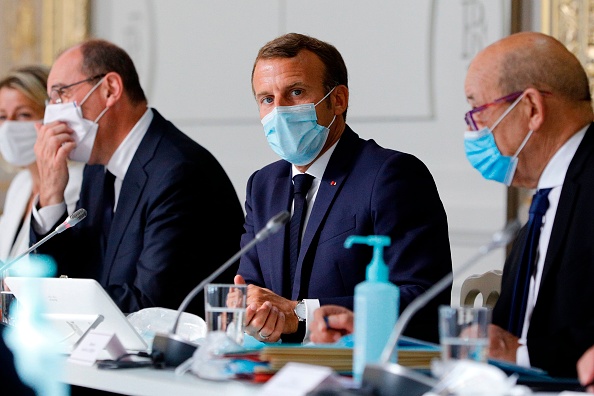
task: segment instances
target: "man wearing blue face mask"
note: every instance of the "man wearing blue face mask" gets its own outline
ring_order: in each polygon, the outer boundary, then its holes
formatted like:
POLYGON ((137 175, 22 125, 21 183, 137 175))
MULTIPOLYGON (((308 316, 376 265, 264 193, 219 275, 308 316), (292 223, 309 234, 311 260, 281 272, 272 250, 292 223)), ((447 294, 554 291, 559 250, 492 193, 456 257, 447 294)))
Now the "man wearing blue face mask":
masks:
MULTIPOLYGON (((32 217, 32 243, 38 241, 65 219, 64 188, 68 180, 67 159, 86 163, 77 208, 85 208, 89 215, 72 230, 57 235, 39 248, 38 252, 51 255, 57 262, 59 275, 97 280, 107 291, 122 311, 128 313, 151 307, 178 308, 186 295, 199 283, 237 250, 244 219, 242 208, 233 186, 223 168, 210 152, 189 137, 149 106, 132 60, 124 50, 104 40, 89 40, 72 47, 60 54, 51 68, 47 85, 49 101, 35 147, 41 182, 32 217)), ((204 305, 197 298, 189 310, 203 316, 204 305)), ((230 271, 218 280, 231 283, 236 271, 230 271)))
MULTIPOLYGON (((236 283, 249 283, 246 331, 260 341, 300 342, 307 338, 307 323, 312 320, 314 310, 321 305, 337 305, 352 309, 355 286, 364 280, 366 267, 372 257, 372 247, 360 245, 347 250, 343 245, 349 235, 388 235, 392 244, 385 248, 385 260, 389 268, 391 281, 400 287, 400 310, 452 270, 446 215, 432 176, 422 162, 414 156, 380 147, 372 140, 362 140, 346 123, 349 94, 346 65, 334 46, 305 35, 290 33, 270 41, 258 52, 252 73, 252 86, 266 138, 271 148, 282 159, 255 172, 247 182, 245 233, 242 238, 242 246, 249 242, 274 214, 289 209, 293 216, 285 231, 273 235, 242 257, 236 283)), ((450 303, 450 288, 414 317, 407 329, 408 336, 437 341, 437 305, 450 303)))
POLYGON ((577 359, 594 341, 594 312, 591 308, 594 292, 591 282, 594 277, 594 209, 594 131, 592 125, 594 118, 587 75, 577 58, 554 38, 539 33, 525 32, 509 36, 487 47, 476 56, 469 67, 465 83, 466 96, 473 109, 466 114, 468 129, 464 137, 467 159, 485 178, 514 186, 537 190, 532 201, 529 220, 519 235, 504 266, 501 293, 493 312, 493 323, 490 329, 490 357, 540 368, 554 376, 575 377, 577 359))

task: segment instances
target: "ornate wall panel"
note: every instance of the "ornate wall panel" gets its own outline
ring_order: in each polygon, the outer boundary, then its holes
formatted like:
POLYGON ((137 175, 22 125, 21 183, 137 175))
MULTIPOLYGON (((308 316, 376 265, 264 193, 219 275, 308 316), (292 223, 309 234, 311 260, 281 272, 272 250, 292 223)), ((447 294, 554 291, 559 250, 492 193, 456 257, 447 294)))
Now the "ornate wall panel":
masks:
POLYGON ((590 79, 590 88, 592 93, 594 90, 594 0, 543 0, 542 17, 542 31, 555 37, 565 44, 570 51, 575 54, 584 66, 590 79))
MULTIPOLYGON (((89 30, 89 0, 0 0, 0 54, 0 76, 4 75, 13 67, 29 64, 42 63, 50 66, 56 54, 62 49, 87 37, 89 30)), ((3 206, 6 190, 15 171, 0 158, 0 214, 3 206)))

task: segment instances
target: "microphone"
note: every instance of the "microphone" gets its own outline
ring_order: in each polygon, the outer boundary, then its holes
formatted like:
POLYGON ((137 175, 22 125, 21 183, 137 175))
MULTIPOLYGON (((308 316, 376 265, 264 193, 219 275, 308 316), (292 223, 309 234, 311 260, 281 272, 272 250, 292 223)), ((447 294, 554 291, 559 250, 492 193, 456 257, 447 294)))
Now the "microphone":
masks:
POLYGON ((5 270, 6 270, 18 261, 31 252, 36 249, 57 234, 61 233, 67 229, 74 226, 84 219, 87 215, 87 210, 80 208, 71 214, 64 222, 57 226, 55 230, 42 239, 30 247, 24 252, 20 254, 15 258, 0 267, 0 274, 5 270))
POLYGON ((156 353, 163 356, 165 366, 177 366, 191 357, 198 346, 183 339, 176 334, 178 325, 182 314, 193 299, 207 284, 211 282, 228 268, 238 259, 255 245, 281 229, 286 224, 290 217, 289 211, 283 211, 272 217, 267 223, 264 228, 257 232, 254 238, 210 275, 203 280, 187 295, 179 306, 174 324, 169 334, 156 334, 153 340, 152 349, 153 357, 156 353))
MULTIPOLYGON (((422 308, 432 299, 444 290, 453 280, 453 273, 450 272, 440 280, 412 301, 403 311, 395 325, 389 339, 382 352, 379 363, 366 365, 363 376, 363 384, 380 389, 401 389, 403 393, 394 393, 394 395, 421 395, 431 390, 433 386, 437 383, 434 379, 394 363, 388 363, 397 345, 398 340, 412 316, 422 308)), ((482 258, 492 251, 505 246, 515 238, 521 227, 519 220, 514 219, 501 230, 494 233, 490 242, 480 247, 477 252, 457 270, 462 272, 472 267, 482 258)))

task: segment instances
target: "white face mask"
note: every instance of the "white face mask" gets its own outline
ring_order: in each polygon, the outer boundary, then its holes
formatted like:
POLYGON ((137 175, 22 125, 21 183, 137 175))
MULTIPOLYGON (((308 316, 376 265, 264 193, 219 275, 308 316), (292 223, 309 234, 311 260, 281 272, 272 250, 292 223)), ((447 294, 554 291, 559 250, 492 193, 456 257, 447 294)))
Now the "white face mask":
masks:
POLYGON ((35 126, 36 121, 4 121, 0 127, 0 152, 5 160, 10 164, 14 166, 27 166, 35 161, 34 145, 37 138, 37 132, 35 126))
POLYGON ((83 118, 81 107, 87 99, 103 81, 103 77, 87 94, 78 106, 75 102, 55 104, 48 104, 45 109, 44 124, 47 124, 56 121, 66 122, 70 128, 74 131, 73 137, 77 146, 70 152, 69 157, 71 160, 85 163, 89 161, 97 133, 98 127, 98 122, 109 108, 107 107, 102 111, 94 121, 83 118))

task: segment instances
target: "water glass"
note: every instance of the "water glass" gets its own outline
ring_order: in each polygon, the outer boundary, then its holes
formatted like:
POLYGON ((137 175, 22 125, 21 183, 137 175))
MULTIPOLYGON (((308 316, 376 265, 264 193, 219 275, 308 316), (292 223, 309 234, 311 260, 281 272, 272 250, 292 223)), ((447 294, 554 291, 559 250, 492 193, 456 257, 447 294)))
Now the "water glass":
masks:
POLYGON ((219 284, 208 284, 205 289, 205 312, 207 329, 207 333, 221 332, 225 334, 232 340, 239 345, 243 345, 243 341, 245 326, 244 322, 246 309, 247 285, 219 284))
POLYGON ((0 322, 7 325, 14 324, 14 312, 12 312, 16 310, 16 299, 13 293, 9 291, 4 291, 0 291, 0 322))
POLYGON ((487 308, 439 306, 439 326, 440 342, 442 349, 442 358, 444 361, 452 359, 468 359, 483 362, 487 362, 488 347, 489 343, 488 328, 491 321, 491 310, 487 308))

